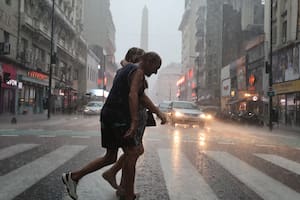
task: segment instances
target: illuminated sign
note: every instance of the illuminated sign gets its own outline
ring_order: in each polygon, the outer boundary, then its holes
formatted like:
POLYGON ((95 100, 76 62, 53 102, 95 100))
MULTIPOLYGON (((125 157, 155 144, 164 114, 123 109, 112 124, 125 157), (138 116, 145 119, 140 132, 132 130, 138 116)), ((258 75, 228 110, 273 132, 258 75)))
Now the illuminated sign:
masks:
POLYGON ((35 78, 40 80, 44 80, 48 78, 48 76, 44 74, 34 71, 30 71, 27 73, 28 77, 30 77, 35 78))
POLYGON ((5 83, 8 85, 14 86, 17 86, 17 81, 12 79, 9 80, 5 83))
POLYGON ((251 74, 248 79, 249 86, 248 89, 252 91, 256 90, 255 85, 256 78, 255 78, 254 74, 251 74))

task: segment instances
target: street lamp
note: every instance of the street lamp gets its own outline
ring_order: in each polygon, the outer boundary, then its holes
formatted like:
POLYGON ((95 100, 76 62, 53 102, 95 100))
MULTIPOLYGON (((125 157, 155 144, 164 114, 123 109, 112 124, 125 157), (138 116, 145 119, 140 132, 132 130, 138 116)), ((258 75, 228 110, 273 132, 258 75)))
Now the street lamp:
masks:
POLYGON ((52 0, 52 7, 51 24, 51 36, 50 53, 50 58, 49 75, 49 79, 48 96, 48 119, 50 119, 51 111, 52 96, 51 92, 52 86, 52 75, 53 67, 55 67, 56 59, 56 55, 54 51, 54 22, 55 4, 55 0, 52 0))
POLYGON ((269 99, 269 130, 272 131, 273 127, 272 121, 273 109, 273 99, 272 99, 274 94, 273 87, 272 89, 273 84, 272 69, 272 36, 273 38, 272 31, 272 26, 273 10, 272 8, 273 4, 273 0, 270 0, 270 45, 269 60, 269 64, 267 64, 267 71, 269 74, 269 93, 268 91, 269 99))

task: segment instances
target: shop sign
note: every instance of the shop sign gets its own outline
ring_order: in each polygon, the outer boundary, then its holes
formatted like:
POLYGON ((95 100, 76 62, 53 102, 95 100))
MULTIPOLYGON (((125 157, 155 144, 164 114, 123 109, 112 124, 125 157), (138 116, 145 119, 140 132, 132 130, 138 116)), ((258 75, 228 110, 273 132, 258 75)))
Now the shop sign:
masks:
POLYGON ((3 70, 1 62, 0 65, 0 76, 3 77, 3 70))
POLYGON ((34 71, 30 71, 27 73, 28 77, 29 77, 41 80, 44 80, 48 78, 48 76, 44 74, 34 71))
POLYGON ((273 88, 276 92, 276 94, 281 94, 295 92, 299 92, 300 90, 300 80, 295 80, 297 81, 291 81, 280 83, 275 84, 274 83, 273 88))
POLYGON ((256 89, 254 85, 255 85, 256 78, 255 78, 254 74, 251 74, 248 79, 249 86, 249 90, 253 91, 254 90, 256 89))
POLYGON ((17 80, 15 80, 11 79, 7 81, 6 84, 12 86, 17 86, 17 80))

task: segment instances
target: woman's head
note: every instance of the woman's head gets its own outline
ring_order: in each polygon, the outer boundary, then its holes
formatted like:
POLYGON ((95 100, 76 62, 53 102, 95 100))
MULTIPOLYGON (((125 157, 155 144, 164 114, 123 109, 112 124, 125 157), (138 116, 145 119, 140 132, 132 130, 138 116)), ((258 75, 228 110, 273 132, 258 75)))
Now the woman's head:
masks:
POLYGON ((135 47, 133 47, 129 49, 126 54, 125 59, 127 61, 132 63, 136 63, 140 61, 141 57, 142 56, 146 53, 145 52, 143 49, 135 47))
POLYGON ((157 53, 153 52, 146 52, 141 58, 141 62, 142 60, 141 66, 143 67, 145 75, 149 77, 154 73, 155 74, 156 74, 162 63, 161 58, 157 53))

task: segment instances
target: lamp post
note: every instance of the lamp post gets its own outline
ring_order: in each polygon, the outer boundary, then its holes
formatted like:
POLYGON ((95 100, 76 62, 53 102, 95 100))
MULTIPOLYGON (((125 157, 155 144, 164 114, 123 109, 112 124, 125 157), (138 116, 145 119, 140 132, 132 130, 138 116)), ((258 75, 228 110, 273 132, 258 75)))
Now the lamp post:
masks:
POLYGON ((48 119, 50 119, 52 103, 52 96, 51 92, 52 86, 52 76, 53 66, 55 66, 56 60, 56 56, 54 52, 54 22, 55 4, 55 0, 52 0, 52 7, 51 24, 51 36, 50 53, 50 59, 49 74, 49 80, 48 97, 48 119))
POLYGON ((273 86, 272 68, 272 36, 273 38, 272 31, 272 26, 273 10, 272 8, 273 4, 273 0, 270 0, 270 48, 269 57, 270 55, 269 62, 268 70, 269 76, 269 130, 272 131, 273 127, 272 121, 273 109, 273 100, 272 98, 274 94, 272 86, 273 86))

